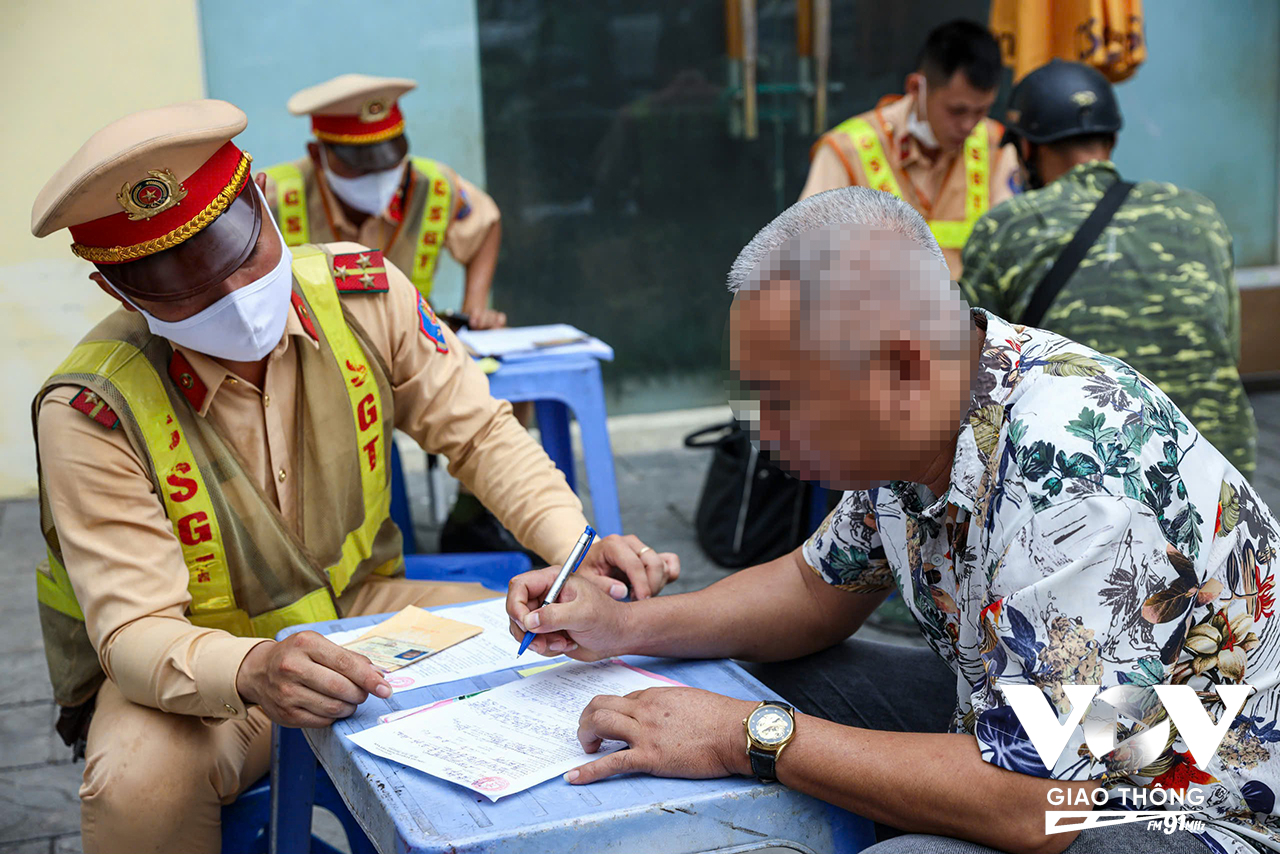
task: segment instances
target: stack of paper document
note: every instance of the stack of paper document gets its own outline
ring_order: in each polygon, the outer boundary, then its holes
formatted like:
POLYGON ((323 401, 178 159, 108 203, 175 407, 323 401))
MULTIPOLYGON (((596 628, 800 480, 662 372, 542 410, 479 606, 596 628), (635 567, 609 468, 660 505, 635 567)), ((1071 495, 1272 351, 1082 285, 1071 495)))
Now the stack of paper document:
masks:
MULTIPOLYGON (((530 665, 540 661, 535 657, 522 659, 518 657, 519 643, 509 633, 510 618, 506 614, 505 599, 497 598, 437 611, 438 616, 483 629, 482 633, 405 666, 386 677, 394 690, 401 691, 469 678, 514 667, 522 663, 530 665)), ((368 627, 334 633, 327 636, 331 642, 341 646, 368 633, 372 630, 368 627)))
POLYGON ((613 349, 603 342, 568 324, 547 325, 476 331, 467 329, 459 331, 458 337, 475 357, 496 357, 508 362, 548 355, 560 355, 583 354, 611 362, 614 356, 613 349))
POLYGON ((399 665, 405 644, 437 651, 388 673, 386 679, 398 691, 450 682, 526 665, 519 673, 523 679, 466 696, 393 712, 379 718, 385 723, 348 736, 358 747, 475 791, 494 801, 551 779, 598 756, 626 746, 619 742, 607 742, 596 755, 584 753, 575 735, 582 710, 599 694, 624 695, 644 688, 679 684, 619 661, 583 663, 565 659, 519 659, 518 642, 510 633, 504 599, 498 598, 437 611, 427 623, 419 609, 411 608, 376 626, 333 633, 327 639, 341 645, 359 641, 363 652, 399 665), (479 628, 482 632, 461 640, 479 628))
MULTIPOLYGON (((379 723, 386 723, 421 713, 445 704, 472 697, 491 689, 486 688, 467 695, 434 701, 418 706, 389 712, 378 717, 379 723)), ((526 678, 540 672, 570 663, 568 659, 562 658, 556 660, 549 664, 536 665, 515 670, 519 677, 526 678)))
POLYGON ((617 660, 591 663, 572 662, 465 698, 439 703, 427 710, 347 736, 353 743, 370 752, 465 787, 494 801, 551 779, 625 745, 607 740, 596 754, 586 754, 576 738, 580 714, 596 695, 625 695, 642 689, 679 684, 617 660))

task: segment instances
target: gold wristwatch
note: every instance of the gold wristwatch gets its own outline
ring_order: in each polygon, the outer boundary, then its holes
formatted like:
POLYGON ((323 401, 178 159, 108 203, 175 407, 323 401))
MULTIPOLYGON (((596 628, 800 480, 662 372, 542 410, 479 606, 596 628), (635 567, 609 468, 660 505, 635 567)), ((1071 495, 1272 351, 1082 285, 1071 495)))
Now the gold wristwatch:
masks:
POLYGON ((776 762, 782 751, 794 737, 796 724, 794 708, 783 701, 762 701, 743 721, 747 737, 747 754, 750 759, 752 772, 761 782, 768 783, 776 782, 776 762))

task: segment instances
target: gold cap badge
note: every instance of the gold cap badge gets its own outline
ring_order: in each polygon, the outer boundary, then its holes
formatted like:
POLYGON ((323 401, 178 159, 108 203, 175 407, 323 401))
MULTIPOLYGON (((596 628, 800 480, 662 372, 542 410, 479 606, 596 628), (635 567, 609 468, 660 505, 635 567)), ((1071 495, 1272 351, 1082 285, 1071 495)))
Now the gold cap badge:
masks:
POLYGON ((146 220, 179 204, 188 193, 170 169, 150 170, 147 177, 132 185, 126 181, 115 198, 128 214, 128 219, 132 221, 146 220))
POLYGON ((359 115, 360 121, 365 122, 372 122, 379 121, 386 118, 390 106, 390 102, 383 98, 376 98, 365 102, 361 107, 359 115))

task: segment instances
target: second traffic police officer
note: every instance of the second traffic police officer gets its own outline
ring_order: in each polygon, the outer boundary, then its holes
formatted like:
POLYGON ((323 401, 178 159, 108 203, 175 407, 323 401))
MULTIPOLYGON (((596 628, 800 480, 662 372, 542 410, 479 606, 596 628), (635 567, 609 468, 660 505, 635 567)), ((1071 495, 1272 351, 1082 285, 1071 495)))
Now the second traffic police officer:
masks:
POLYGON ((861 186, 888 192, 906 201, 926 219, 945 255, 952 278, 959 278, 962 270, 960 252, 975 221, 990 207, 1013 195, 1018 165, 1012 147, 1001 147, 1002 125, 986 117, 995 100, 1002 70, 998 45, 987 29, 971 21, 955 20, 930 31, 914 72, 906 77, 906 96, 884 96, 873 110, 849 119, 821 137, 811 151, 812 164, 801 198, 838 187, 861 186))
POLYGON ((1083 64, 1055 60, 1026 76, 1011 93, 1007 138, 1016 144, 1032 190, 992 210, 978 222, 965 249, 961 287, 970 303, 1017 323, 1046 328, 1129 364, 1161 388, 1214 447, 1248 478, 1254 472, 1257 433, 1252 410, 1236 368, 1240 352, 1240 303, 1233 273, 1232 236, 1212 202, 1196 192, 1157 182, 1124 183, 1109 158, 1123 121, 1113 87, 1099 71, 1083 64), (1099 232, 1085 232, 1093 213, 1111 202, 1110 221, 1097 220, 1099 232))
MULTIPOLYGON (((349 239, 380 251, 407 275, 424 298, 430 299, 439 252, 445 248, 467 269, 462 308, 472 329, 506 327, 507 314, 489 308, 489 297, 501 239, 500 213, 492 198, 441 162, 418 156, 411 158, 399 98, 417 87, 413 80, 347 73, 294 94, 286 105, 293 115, 309 115, 315 141, 309 142, 305 158, 265 168, 266 195, 289 245, 349 239)), ((486 507, 463 487, 440 535, 441 551, 464 552, 519 550, 519 544, 486 507)), ((522 421, 528 421, 528 406, 515 410, 522 421)))
POLYGON ((424 157, 408 157, 409 147, 398 99, 418 85, 413 80, 346 74, 294 94, 286 105, 293 115, 309 115, 315 140, 307 145, 307 157, 267 168, 267 194, 289 245, 350 239, 381 251, 407 274, 424 297, 430 298, 439 251, 445 247, 467 271, 462 307, 473 330, 506 326, 506 314, 488 308, 489 297, 501 239, 500 213, 492 198, 444 164, 424 157))
MULTIPOLYGON (((289 625, 484 596, 479 587, 405 581, 400 532, 389 516, 388 442, 395 427, 451 461, 451 471, 488 503, 527 546, 552 563, 564 559, 585 526, 580 503, 551 461, 488 390, 485 377, 407 278, 379 252, 354 243, 286 247, 250 171, 250 158, 231 141, 247 124, 243 112, 224 101, 204 100, 136 113, 97 132, 49 181, 33 205, 32 232, 41 238, 68 227, 74 252, 97 266, 90 278, 121 304, 80 342, 39 392, 33 407, 40 468, 41 523, 50 558, 37 574, 40 615, 63 738, 85 750, 81 834, 85 851, 220 851, 220 807, 267 771, 271 723, 321 727, 350 714, 369 692, 388 697, 391 688, 367 660, 306 631, 279 643, 269 640, 289 625)), ((614 536, 587 555, 589 574, 617 596, 626 591, 607 574, 621 568, 644 598, 678 569, 673 556, 660 556, 634 539, 614 536)))

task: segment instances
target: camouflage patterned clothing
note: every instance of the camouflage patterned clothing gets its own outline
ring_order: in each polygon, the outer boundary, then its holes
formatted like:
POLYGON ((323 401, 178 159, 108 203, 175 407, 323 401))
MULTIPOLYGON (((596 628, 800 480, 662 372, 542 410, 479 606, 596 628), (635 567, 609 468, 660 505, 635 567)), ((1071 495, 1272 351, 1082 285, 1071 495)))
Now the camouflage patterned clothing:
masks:
MULTIPOLYGON (((1232 237, 1213 204, 1201 195, 1164 183, 1139 182, 1047 311, 1040 325, 1100 352, 1122 359, 1164 391, 1212 444, 1247 478, 1255 468, 1256 425, 1236 367, 1240 354, 1239 296, 1233 277, 1232 237)), ((1045 188, 1017 196, 988 212, 978 221, 964 249, 961 288, 969 302, 1015 322, 1024 314, 1034 291, 1102 195, 1120 176, 1111 162, 1097 161, 1077 166, 1045 188)))

